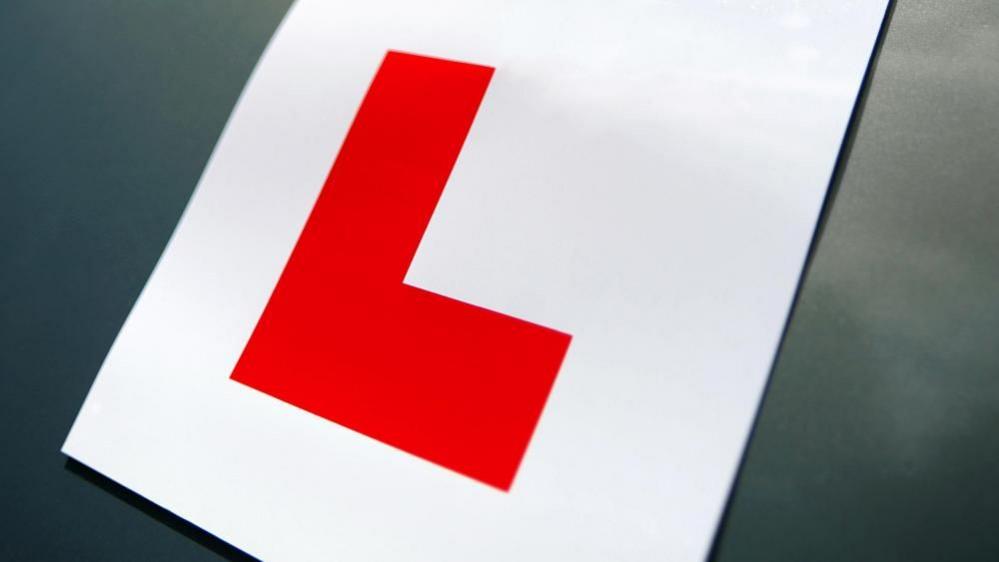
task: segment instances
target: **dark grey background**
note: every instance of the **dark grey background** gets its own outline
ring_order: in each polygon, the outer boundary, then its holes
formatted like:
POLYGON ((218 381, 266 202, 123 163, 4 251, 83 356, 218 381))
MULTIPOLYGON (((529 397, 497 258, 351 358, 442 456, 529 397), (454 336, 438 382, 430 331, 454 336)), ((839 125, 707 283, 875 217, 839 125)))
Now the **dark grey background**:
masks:
MULTIPOLYGON (((999 560, 999 197, 999 4, 993 0, 899 0, 816 247, 714 555, 721 561, 762 560, 999 560)), ((174 227, 246 78, 289 3, 175 0, 171 2, 1 0, 0 5, 0 440, 0 559, 215 559, 239 553, 64 458, 57 452, 99 365, 174 227)))

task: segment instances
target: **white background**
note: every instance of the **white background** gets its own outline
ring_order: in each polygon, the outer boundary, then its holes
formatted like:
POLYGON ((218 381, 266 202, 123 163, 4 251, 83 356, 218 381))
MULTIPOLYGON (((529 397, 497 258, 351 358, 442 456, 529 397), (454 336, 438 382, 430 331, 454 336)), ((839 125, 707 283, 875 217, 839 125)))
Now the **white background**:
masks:
POLYGON ((766 379, 843 133, 887 2, 836 1, 406 2, 345 3, 302 0, 285 19, 241 98, 172 240, 109 354, 63 451, 252 554, 277 559, 390 560, 699 560, 707 550, 766 379), (280 273, 376 68, 388 48, 494 66, 497 71, 406 282, 573 334, 574 341, 511 493, 507 495, 287 405, 227 379, 280 273))

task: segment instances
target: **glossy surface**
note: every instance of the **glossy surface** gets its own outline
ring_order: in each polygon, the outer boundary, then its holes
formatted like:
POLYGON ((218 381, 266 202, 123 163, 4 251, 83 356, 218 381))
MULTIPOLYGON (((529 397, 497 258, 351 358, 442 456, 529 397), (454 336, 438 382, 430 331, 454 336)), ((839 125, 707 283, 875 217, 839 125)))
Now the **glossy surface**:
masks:
POLYGON ((996 560, 999 550, 999 364, 999 100, 999 4, 989 1, 901 1, 895 9, 856 137, 776 367, 718 550, 718 560, 900 561, 996 560))
MULTIPOLYGON (((992 2, 900 2, 845 178, 815 263, 831 255, 820 280, 806 285, 772 390, 720 549, 723 560, 882 559, 893 560, 994 559, 997 493, 993 468, 999 460, 995 429, 996 315, 996 230, 985 213, 996 206, 993 148, 999 141, 991 116, 999 112, 994 76, 999 9, 992 2)), ((4 483, 0 559, 214 559, 214 553, 178 534, 175 520, 164 525, 65 469, 57 449, 100 362, 165 243, 253 63, 284 10, 285 4, 255 5, 190 2, 146 7, 125 2, 5 3, 0 10, 0 109, 4 125, 0 130, 0 332, 5 343, 0 359, 0 400, 7 459, 0 468, 4 483)))

